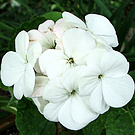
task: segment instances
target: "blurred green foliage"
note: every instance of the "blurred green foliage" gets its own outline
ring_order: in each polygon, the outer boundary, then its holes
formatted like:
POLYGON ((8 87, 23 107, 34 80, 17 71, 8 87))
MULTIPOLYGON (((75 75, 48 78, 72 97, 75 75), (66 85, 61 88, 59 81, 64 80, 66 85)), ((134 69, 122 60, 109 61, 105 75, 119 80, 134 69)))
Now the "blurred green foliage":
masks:
MULTIPOLYGON (((34 28, 37 28, 39 24, 43 22, 47 19, 52 19, 55 21, 60 18, 63 11, 68 11, 74 14, 80 18, 85 21, 84 16, 90 13, 100 14, 106 16, 111 22, 114 26, 118 35, 119 45, 116 49, 115 47, 114 50, 118 50, 124 54, 130 63, 130 75, 135 79, 135 0, 65 0, 67 1, 59 0, 15 0, 0 0, 0 61, 4 54, 9 50, 14 50, 14 40, 17 34, 23 29, 27 31, 34 28)), ((91 123, 85 128, 81 131, 73 132, 76 134, 81 135, 85 134, 86 135, 91 131, 91 135, 99 134, 106 135, 104 134, 111 135, 115 135, 119 134, 123 135, 127 134, 128 135, 135 135, 135 96, 124 108, 120 109, 110 109, 106 114, 102 115, 95 121, 91 123)), ((19 101, 18 107, 17 118, 16 122, 19 130, 25 135, 25 128, 32 129, 36 125, 27 126, 22 123, 23 121, 29 124, 32 120, 32 118, 28 119, 28 113, 24 113, 24 109, 26 105, 31 106, 25 110, 31 113, 31 110, 34 110, 33 116, 34 114, 36 117, 44 120, 43 116, 41 116, 35 107, 30 101, 25 101, 28 99, 23 98, 23 100, 19 101)), ((6 87, 2 85, 0 80, 0 89, 7 90, 11 92, 12 98, 8 98, 0 97, 0 108, 8 111, 16 114, 16 106, 18 102, 14 97, 12 91, 12 87, 6 87)), ((36 127, 38 128, 46 133, 44 129, 42 124, 47 123, 47 120, 41 122, 41 127, 36 127)), ((64 135, 68 135, 70 133, 65 131, 60 134, 64 135)), ((54 126, 54 132, 56 130, 54 126)), ((31 134, 31 131, 29 131, 29 134, 31 134)))

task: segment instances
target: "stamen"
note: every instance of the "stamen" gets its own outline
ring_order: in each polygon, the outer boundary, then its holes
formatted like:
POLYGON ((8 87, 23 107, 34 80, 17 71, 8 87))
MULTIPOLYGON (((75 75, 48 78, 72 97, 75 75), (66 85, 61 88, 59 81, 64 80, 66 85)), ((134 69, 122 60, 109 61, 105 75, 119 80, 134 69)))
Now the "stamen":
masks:
POLYGON ((75 63, 74 62, 73 58, 69 58, 68 63, 73 64, 71 63, 75 63))
POLYGON ((101 74, 99 76, 98 74, 98 79, 100 79, 104 76, 101 74))
POLYGON ((74 95, 76 92, 74 89, 71 93, 71 95, 74 95))

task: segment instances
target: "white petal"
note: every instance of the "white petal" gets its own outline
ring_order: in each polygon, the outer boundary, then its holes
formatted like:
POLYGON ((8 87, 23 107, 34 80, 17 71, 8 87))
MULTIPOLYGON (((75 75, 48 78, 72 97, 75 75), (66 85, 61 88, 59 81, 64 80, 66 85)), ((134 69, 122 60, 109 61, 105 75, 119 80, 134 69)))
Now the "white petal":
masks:
POLYGON ((34 90, 32 96, 33 97, 38 97, 43 96, 43 91, 49 81, 48 77, 42 76, 36 76, 35 81, 35 85, 34 90))
POLYGON ((25 63, 23 62, 25 62, 23 58, 17 53, 15 52, 10 52, 12 51, 8 52, 4 55, 2 59, 1 70, 1 79, 3 84, 7 86, 12 86, 14 84, 23 76, 25 68, 25 63))
POLYGON ((62 85, 60 78, 54 78, 56 79, 52 79, 51 82, 50 80, 44 90, 43 97, 45 99, 50 101, 51 102, 58 103, 56 102, 61 102, 68 98, 68 93, 70 93, 66 90, 65 89, 62 85))
POLYGON ((80 29, 73 28, 69 30, 65 32, 65 33, 62 38, 63 45, 65 53, 69 58, 73 58, 75 62, 76 63, 80 62, 79 60, 88 54, 95 46, 95 42, 93 38, 92 39, 90 33, 84 30, 80 29))
POLYGON ((87 65, 89 65, 89 66, 93 64, 95 64, 99 66, 102 58, 107 51, 106 47, 105 46, 101 46, 103 45, 98 43, 97 45, 99 46, 96 47, 88 54, 87 59, 87 65))
POLYGON ((97 66, 93 64, 94 65, 87 66, 82 74, 82 78, 81 76, 79 86, 79 91, 80 95, 87 96, 91 94, 92 92, 97 86, 100 81, 98 78, 98 75, 100 75, 101 71, 98 66, 97 66))
POLYGON ((42 73, 42 72, 39 65, 39 60, 38 58, 35 64, 34 68, 37 73, 42 73))
POLYGON ((53 79, 53 78, 62 76, 68 69, 72 68, 72 65, 68 63, 67 64, 67 60, 58 60, 56 61, 48 64, 48 65, 46 69, 46 74, 48 75, 49 79, 53 79))
MULTIPOLYGON (((103 39, 108 43, 106 44, 108 44, 113 47, 117 47, 119 45, 117 35, 115 34, 111 36, 106 36, 102 35, 104 36, 98 36, 103 39)), ((104 43, 104 41, 101 42, 104 43)))
POLYGON ((85 66, 78 66, 76 67, 75 67, 71 69, 70 69, 67 71, 66 72, 63 76, 62 80, 62 84, 66 90, 68 90, 70 92, 74 91, 72 90, 77 90, 79 87, 80 78, 83 71, 84 69, 85 71, 85 66))
POLYGON ((103 89, 103 93, 104 99, 107 104, 112 107, 121 107, 125 105, 130 101, 133 96, 134 92, 134 82, 132 78, 128 75, 123 76, 118 78, 106 78, 104 77, 102 81, 103 85, 102 87, 103 89))
POLYGON ((54 122, 58 122, 58 114, 63 104, 64 103, 50 103, 46 105, 44 109, 44 117, 49 120, 54 122))
POLYGON ((47 32, 49 30, 53 31, 54 23, 52 20, 48 20, 43 23, 39 25, 38 30, 43 33, 47 32))
POLYGON ((88 124, 79 124, 74 121, 71 114, 71 107, 72 101, 71 103, 72 99, 70 96, 69 98, 64 104, 60 110, 58 115, 58 119, 61 124, 67 128, 71 130, 78 130, 86 126, 88 124))
POLYGON ((22 78, 18 80, 16 84, 15 83, 13 91, 15 98, 19 99, 18 100, 22 98, 24 91, 24 85, 23 76, 22 78))
POLYGON ((47 39, 46 44, 45 48, 46 47, 48 49, 54 49, 55 47, 55 36, 53 32, 52 31, 48 31, 48 32, 44 34, 47 39))
POLYGON ((25 31, 21 31, 17 36, 15 39, 15 46, 16 52, 20 54, 23 58, 24 59, 26 59, 27 51, 29 43, 29 36, 27 32, 25 31))
POLYGON ((101 81, 96 87, 91 94, 89 99, 90 103, 90 107, 93 108, 91 109, 100 114, 102 114, 107 111, 108 111, 109 107, 105 102, 103 96, 102 92, 102 88, 101 81))
POLYGON ((76 123, 83 124, 85 125, 94 120, 98 117, 98 114, 91 110, 89 106, 87 104, 83 99, 84 98, 80 97, 76 92, 76 94, 72 96, 71 110, 71 114, 73 119, 76 123))
POLYGON ((36 42, 29 48, 27 56, 28 63, 30 63, 34 68, 34 66, 36 62, 37 58, 39 58, 40 54, 41 56, 42 50, 42 45, 41 47, 40 43, 36 42))
POLYGON ((59 19, 54 26, 54 32, 56 35, 56 37, 61 38, 62 38, 62 37, 64 33, 65 32, 69 29, 74 27, 65 21, 63 20, 65 19, 59 19))
POLYGON ((110 51, 112 52, 108 52, 102 57, 101 64, 101 69, 103 73, 104 76, 109 77, 113 77, 111 78, 116 77, 120 77, 126 74, 127 74, 127 73, 129 69, 129 64, 124 56, 125 55, 123 55, 120 53, 116 51, 110 51))
POLYGON ((24 94, 26 97, 30 97, 32 94, 34 89, 35 81, 35 73, 31 64, 28 63, 26 67, 26 69, 24 79, 24 86, 25 90, 24 88, 24 94))
POLYGON ((51 79, 57 76, 59 76, 65 72, 68 67, 69 69, 70 65, 71 64, 67 64, 67 61, 68 57, 60 50, 49 49, 43 53, 40 57, 39 60, 39 65, 41 70, 45 75, 47 72, 48 77, 51 79))
POLYGON ((34 30, 31 30, 28 32, 30 40, 30 42, 37 42, 38 41, 44 48, 45 51, 47 49, 46 42, 47 44, 47 39, 44 34, 37 30, 33 29, 34 30))
POLYGON ((94 34, 100 36, 110 45, 114 47, 118 46, 118 42, 115 30, 113 26, 107 18, 103 16, 95 14, 89 14, 85 16, 86 23, 89 30, 94 34))
POLYGON ((43 114, 44 109, 45 107, 48 103, 49 102, 45 100, 41 97, 37 97, 39 98, 32 98, 32 99, 37 107, 40 113, 43 114))
POLYGON ((81 29, 86 29, 86 26, 84 22, 80 19, 74 15, 68 12, 63 12, 62 15, 63 19, 70 24, 76 27, 83 28, 81 29))

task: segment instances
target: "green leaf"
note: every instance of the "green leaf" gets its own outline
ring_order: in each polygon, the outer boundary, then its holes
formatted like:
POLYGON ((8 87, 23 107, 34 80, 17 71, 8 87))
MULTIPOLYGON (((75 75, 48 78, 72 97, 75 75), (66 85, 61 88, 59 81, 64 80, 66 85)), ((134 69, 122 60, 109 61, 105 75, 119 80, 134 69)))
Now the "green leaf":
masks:
POLYGON ((124 110, 125 109, 115 109, 111 108, 109 111, 104 114, 100 115, 95 121, 91 122, 88 126, 83 129, 84 134, 87 135, 91 134, 92 135, 99 135, 103 134, 110 135, 134 135, 135 133, 135 124, 133 118, 129 112, 124 110))
POLYGON ((18 102, 17 109, 18 109, 16 117, 16 125, 21 134, 22 135, 54 135, 56 134, 56 130, 55 123, 49 121, 45 119, 43 115, 40 114, 36 106, 30 101, 25 98, 24 98, 18 102))
POLYGON ((10 98, 2 96, 0 96, 0 108, 3 106, 7 106, 8 102, 9 102, 10 98))
POLYGON ((0 96, 0 109, 2 109, 12 113, 16 114, 16 110, 17 111, 16 107, 12 106, 9 106, 10 98, 6 97, 0 96))
POLYGON ((58 19, 62 18, 62 13, 60 12, 50 12, 46 13, 40 17, 44 17, 48 20, 52 20, 56 22, 58 19))
POLYGON ((104 13, 107 17, 111 17, 112 14, 105 4, 101 1, 103 0, 94 0, 97 5, 102 9, 104 13))
POLYGON ((2 22, 0 22, 0 28, 4 28, 12 32, 14 32, 14 28, 13 28, 10 26, 2 22))
POLYGON ((10 38, 5 36, 1 34, 0 33, 0 38, 7 40, 10 40, 10 38))
POLYGON ((17 110, 15 107, 11 106, 4 106, 0 108, 2 109, 12 113, 16 114, 17 110))

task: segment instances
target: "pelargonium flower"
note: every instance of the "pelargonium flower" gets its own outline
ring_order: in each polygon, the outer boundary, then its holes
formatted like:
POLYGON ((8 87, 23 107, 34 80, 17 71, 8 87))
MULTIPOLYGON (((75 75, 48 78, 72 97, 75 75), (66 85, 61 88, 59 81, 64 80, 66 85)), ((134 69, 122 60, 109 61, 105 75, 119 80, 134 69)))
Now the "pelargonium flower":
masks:
POLYGON ((55 33, 58 37, 63 35, 66 30, 71 28, 75 27, 83 29, 87 31, 90 31, 93 36, 93 38, 99 42, 103 43, 110 46, 114 47, 118 46, 118 41, 117 37, 116 32, 113 26, 107 18, 103 16, 95 14, 89 14, 85 16, 86 24, 80 19, 74 15, 68 12, 63 12, 62 17, 63 15, 63 20, 64 21, 60 20, 57 21, 55 26, 54 27, 54 31, 55 33))
POLYGON ((101 56, 100 60, 96 59, 92 60, 94 59, 92 57, 88 58, 87 65, 88 65, 82 74, 79 85, 80 93, 78 93, 82 96, 90 96, 89 99, 89 104, 92 109, 96 112, 101 114, 108 110, 110 106, 113 107, 121 107, 125 105, 130 101, 133 96, 134 92, 134 82, 133 80, 127 73, 129 69, 129 64, 126 59, 121 53, 114 51, 110 51, 105 53, 101 56))
POLYGON ((98 114, 93 111, 92 110, 89 106, 88 103, 88 97, 81 97, 79 94, 79 78, 81 73, 84 68, 84 66, 79 66, 77 67, 76 67, 67 71, 63 76, 64 77, 59 77, 55 78, 48 82, 47 86, 46 86, 44 91, 43 96, 44 99, 49 101, 49 102, 45 107, 43 113, 46 119, 51 120, 49 121, 59 122, 64 126, 69 129, 74 130, 78 130, 84 127, 90 122, 94 120, 98 117, 98 114))
POLYGON ((44 52, 40 57, 39 60, 39 64, 40 68, 43 73, 48 75, 49 79, 51 79, 55 77, 60 76, 69 69, 76 66, 86 64, 86 62, 85 58, 92 49, 96 46, 95 41, 91 36, 91 34, 87 31, 80 29, 72 28, 74 29, 70 29, 67 31, 65 33, 62 37, 62 40, 64 51, 60 50, 49 49, 44 52))
POLYGON ((42 50, 43 52, 48 49, 52 49, 52 48, 54 49, 56 45, 55 44, 55 36, 53 32, 54 22, 52 20, 48 20, 43 23, 39 25, 38 30, 34 29, 29 31, 28 33, 30 38, 30 41, 31 43, 38 42, 41 44, 43 49, 42 50))
POLYGON ((17 99, 21 99, 23 95, 27 97, 31 95, 33 91, 35 82, 35 74, 33 68, 36 62, 36 60, 40 55, 42 51, 42 48, 40 44, 36 42, 36 43, 30 46, 29 45, 29 37, 27 32, 23 31, 21 31, 17 36, 15 40, 15 46, 16 52, 10 51, 5 54, 2 60, 1 69, 1 79, 4 85, 6 86, 10 86, 14 85, 14 89, 13 91, 14 95, 17 99))

